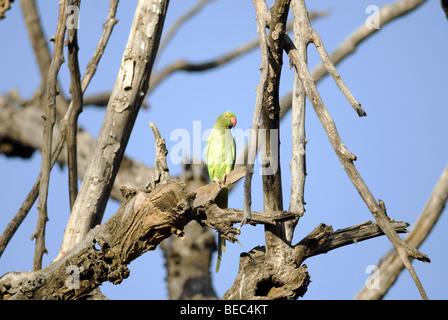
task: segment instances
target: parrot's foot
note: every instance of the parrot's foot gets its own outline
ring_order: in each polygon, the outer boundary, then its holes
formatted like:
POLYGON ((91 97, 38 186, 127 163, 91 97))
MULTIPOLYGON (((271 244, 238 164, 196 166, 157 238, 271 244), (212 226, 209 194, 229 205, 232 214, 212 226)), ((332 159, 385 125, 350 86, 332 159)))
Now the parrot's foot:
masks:
POLYGON ((221 180, 215 177, 212 182, 215 182, 220 188, 224 188, 225 187, 225 183, 227 174, 224 174, 222 177, 223 182, 221 182, 221 180))

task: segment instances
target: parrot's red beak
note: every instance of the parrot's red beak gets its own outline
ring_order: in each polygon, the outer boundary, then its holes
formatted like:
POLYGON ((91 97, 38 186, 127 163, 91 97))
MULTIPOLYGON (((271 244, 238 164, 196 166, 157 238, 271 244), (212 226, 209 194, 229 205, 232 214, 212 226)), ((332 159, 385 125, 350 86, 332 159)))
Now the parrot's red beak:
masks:
POLYGON ((234 127, 235 127, 237 123, 237 121, 235 117, 232 117, 230 120, 233 128, 234 127))

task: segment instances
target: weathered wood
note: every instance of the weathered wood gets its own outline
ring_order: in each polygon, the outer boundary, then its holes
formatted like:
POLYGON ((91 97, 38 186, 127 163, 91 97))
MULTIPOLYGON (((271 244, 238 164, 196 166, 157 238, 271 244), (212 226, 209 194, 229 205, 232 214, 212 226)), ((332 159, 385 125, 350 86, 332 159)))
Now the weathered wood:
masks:
MULTIPOLYGON (((216 197, 221 190, 220 186, 216 183, 211 183, 202 187, 196 191, 196 197, 193 206, 196 207, 204 206, 216 197)), ((221 185, 231 185, 240 179, 244 176, 246 171, 246 167, 241 166, 236 168, 226 175, 221 179, 221 185)))
MULTIPOLYGON (((422 285, 416 273, 409 260, 413 258, 426 262, 430 261, 429 257, 406 243, 398 236, 391 224, 386 212, 384 203, 380 199, 378 203, 364 181, 354 164, 356 156, 349 151, 342 141, 333 119, 327 109, 322 100, 305 62, 299 55, 299 53, 287 34, 283 34, 284 40, 285 50, 290 58, 291 64, 295 69, 297 75, 304 86, 305 91, 319 119, 326 132, 332 146, 342 165, 348 176, 379 225, 394 246, 413 279, 423 299, 428 298, 422 285)), ((314 44, 325 65, 334 78, 341 80, 330 60, 318 33, 312 28, 308 20, 304 27, 299 29, 303 37, 314 44)), ((338 85, 357 112, 359 116, 366 116, 365 112, 354 99, 347 88, 341 82, 337 81, 338 85)), ((304 14, 307 10, 304 0, 298 0, 297 3, 296 14, 304 14)))
POLYGON ((24 281, 18 282, 15 276, 16 287, 12 287, 8 274, 0 279, 0 293, 3 299, 79 299, 88 294, 103 282, 108 281, 117 284, 129 276, 128 264, 146 251, 155 249, 160 242, 172 234, 182 235, 182 228, 193 218, 189 200, 184 189, 184 185, 176 180, 172 180, 167 183, 156 187, 152 192, 138 192, 124 202, 118 211, 107 221, 102 225, 91 230, 86 236, 75 248, 60 259, 37 273, 24 275, 24 281))
MULTIPOLYGON (((0 299, 81 299, 86 297, 103 282, 107 281, 117 284, 129 276, 128 264, 148 250, 154 250, 161 242, 172 234, 182 237, 184 228, 190 221, 194 220, 211 227, 224 234, 230 240, 235 241, 236 230, 231 224, 239 222, 243 215, 243 211, 234 211, 233 215, 226 210, 219 209, 213 202, 214 192, 209 194, 209 198, 203 205, 194 207, 196 196, 205 189, 215 189, 215 182, 191 192, 186 191, 185 185, 176 179, 155 186, 149 191, 141 190, 129 192, 127 199, 113 216, 102 225, 92 229, 76 247, 59 260, 37 272, 9 273, 0 278, 0 299)), ((304 260, 314 255, 323 253, 341 246, 381 235, 382 231, 376 223, 368 222, 363 224, 334 232, 332 228, 322 224, 296 245, 285 251, 285 259, 283 265, 273 264, 266 257, 264 248, 258 247, 241 255, 239 273, 233 285, 222 298, 226 299, 277 299, 281 298, 294 299, 304 294, 309 281, 306 266, 302 265, 304 260)), ((402 222, 391 223, 398 232, 404 232, 407 224, 402 222)), ((265 218, 265 213, 253 213, 251 223, 265 218)), ((277 219, 293 218, 292 213, 275 213, 277 219)), ((229 174, 229 181, 238 181, 234 176, 244 176, 244 171, 229 174)))
MULTIPOLYGON (((215 181, 192 192, 186 191, 185 185, 176 179, 172 179, 165 183, 160 183, 148 190, 144 188, 126 189, 126 200, 115 214, 103 224, 92 229, 81 242, 59 260, 38 272, 21 274, 22 282, 17 274, 7 274, 0 279, 0 298, 5 299, 80 299, 87 296, 103 282, 108 281, 117 284, 130 275, 126 265, 149 250, 154 250, 162 241, 173 234, 182 237, 184 228, 190 221, 195 220, 224 234, 230 241, 237 241, 235 236, 239 232, 231 225, 240 221, 243 216, 242 210, 227 216, 227 211, 217 208, 213 200, 222 187, 235 183, 245 175, 245 166, 243 170, 230 172, 219 187, 215 181), (194 206, 198 197, 202 198, 200 205, 194 206), (203 192, 208 190, 212 190, 206 199, 203 192)), ((264 215, 255 213, 251 223, 256 223, 256 218, 264 215)), ((277 218, 284 220, 286 215, 278 213, 277 218)))
POLYGON ((238 275, 235 280, 234 283, 224 295, 223 299, 235 300, 236 299, 295 299, 299 296, 303 296, 307 289, 310 279, 306 266, 297 266, 293 260, 275 268, 273 268, 266 264, 267 259, 266 256, 265 247, 257 246, 249 252, 241 254, 238 275))
MULTIPOLYGON (((342 246, 370 239, 384 234, 377 223, 369 221, 358 225, 335 231, 331 227, 324 224, 319 225, 297 244, 284 250, 285 261, 283 265, 271 265, 266 255, 265 247, 258 246, 247 253, 241 254, 238 275, 233 284, 224 295, 222 299, 295 299, 301 296, 306 292, 310 279, 307 268, 303 263, 307 259, 313 256, 324 253, 342 246)), ((407 223, 399 221, 392 221, 391 223, 396 232, 406 232, 407 223)))
MULTIPOLYGON (((289 10, 290 0, 276 0, 272 6, 269 24, 269 33, 267 39, 269 45, 267 85, 266 91, 263 97, 263 106, 261 112, 261 129, 265 130, 266 135, 261 147, 263 172, 262 180, 263 184, 263 210, 268 214, 271 212, 283 211, 283 201, 280 160, 280 116, 279 91, 281 71, 283 60, 283 34, 285 34, 286 23, 289 10)), ((267 257, 277 264, 282 265, 284 256, 282 252, 286 244, 286 237, 283 222, 276 225, 265 225, 265 239, 267 251, 267 257)), ((267 10, 265 5, 261 9, 257 3, 256 10, 267 10)), ((266 13, 264 17, 269 17, 266 13)))
POLYGON ((137 5, 132 26, 115 84, 98 137, 95 149, 65 230, 63 241, 56 260, 60 258, 75 246, 77 242, 85 236, 90 229, 101 222, 114 180, 117 173, 138 112, 147 92, 153 63, 155 59, 162 31, 169 0, 154 1, 139 0, 137 5))
MULTIPOLYGON (((291 183, 290 194, 289 211, 297 213, 297 219, 291 220, 285 223, 285 230, 286 240, 289 244, 292 242, 294 231, 300 217, 302 217, 305 211, 305 202, 304 198, 306 174, 306 145, 307 141, 306 137, 305 126, 306 94, 302 83, 295 73, 294 78, 291 108, 292 110, 291 115, 292 119, 291 126, 292 152, 290 164, 291 176, 291 183)), ((294 26, 293 31, 294 43, 301 59, 307 63, 307 40, 303 37, 299 31, 304 19, 302 16, 295 16, 293 24, 294 26)), ((291 0, 291 11, 295 13, 296 7, 296 1, 291 0)), ((280 104, 280 119, 281 117, 281 101, 280 104)))
MULTIPOLYGON (((332 228, 322 223, 317 227, 306 237, 294 246, 295 256, 297 263, 301 263, 310 257, 321 254, 326 253, 339 247, 357 243, 366 240, 383 235, 384 233, 376 222, 368 221, 367 222, 346 228, 337 230, 333 232, 332 228)), ((409 225, 408 223, 401 221, 391 221, 391 225, 397 233, 407 233, 406 229, 409 225)))

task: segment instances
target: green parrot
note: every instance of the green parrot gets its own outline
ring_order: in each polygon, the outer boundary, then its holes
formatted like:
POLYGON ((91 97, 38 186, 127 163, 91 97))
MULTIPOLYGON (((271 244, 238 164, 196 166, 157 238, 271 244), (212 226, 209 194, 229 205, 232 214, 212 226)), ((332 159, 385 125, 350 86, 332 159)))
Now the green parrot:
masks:
MULTIPOLYGON (((209 176, 211 180, 217 182, 226 174, 233 170, 236 156, 236 145, 230 129, 235 126, 237 122, 235 114, 229 111, 227 111, 220 115, 216 120, 206 144, 206 160, 209 176)), ((228 187, 223 188, 215 199, 215 203, 221 208, 228 208, 228 187)), ((225 240, 218 232, 218 257, 216 267, 216 272, 218 272, 221 263, 222 253, 226 248, 225 240)))

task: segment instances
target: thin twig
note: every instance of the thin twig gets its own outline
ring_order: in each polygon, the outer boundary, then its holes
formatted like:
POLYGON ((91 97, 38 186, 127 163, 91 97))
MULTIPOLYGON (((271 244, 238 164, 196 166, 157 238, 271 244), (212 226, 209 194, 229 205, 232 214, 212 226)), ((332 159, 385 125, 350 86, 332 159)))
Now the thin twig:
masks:
MULTIPOLYGON (((52 57, 48 45, 48 40, 45 35, 43 29, 36 5, 35 0, 21 0, 21 6, 24 18, 28 33, 28 37, 32 46, 37 63, 41 74, 42 84, 38 91, 43 93, 46 88, 48 75, 52 57)), ((57 86, 57 90, 59 93, 56 97, 56 116, 62 118, 68 108, 68 104, 58 83, 57 86)))
POLYGON ((51 54, 50 54, 46 39, 44 35, 37 9, 36 5, 35 0, 20 0, 21 7, 23 14, 29 37, 40 72, 43 83, 47 83, 48 70, 50 66, 51 62, 51 54))
POLYGON ((361 108, 361 104, 355 99, 353 95, 347 87, 335 67, 330 58, 318 33, 313 29, 311 29, 311 37, 314 44, 323 62, 329 73, 333 78, 338 87, 343 93, 346 98, 360 117, 367 116, 366 112, 361 108))
POLYGON ((48 221, 47 208, 47 202, 51 165, 51 159, 53 128, 55 121, 56 111, 57 80, 57 76, 62 63, 64 62, 63 51, 64 38, 66 25, 66 17, 65 10, 68 5, 68 0, 63 1, 61 0, 59 5, 58 22, 55 36, 54 37, 54 51, 53 58, 50 65, 47 83, 47 94, 48 104, 46 110, 43 138, 41 170, 42 174, 41 181, 39 187, 38 218, 36 228, 31 237, 32 240, 36 239, 35 249, 33 263, 33 270, 38 270, 42 268, 42 262, 43 254, 47 252, 45 245, 45 236, 46 222, 48 221))
POLYGON ((260 122, 262 108, 267 85, 268 69, 269 69, 268 58, 269 52, 266 31, 266 19, 265 14, 267 7, 263 9, 261 8, 266 5, 264 1, 253 0, 256 9, 257 31, 259 37, 259 41, 261 53, 261 77, 260 82, 256 90, 256 97, 255 108, 252 123, 251 135, 249 140, 248 147, 249 148, 248 157, 246 164, 246 174, 244 184, 244 217, 238 229, 239 231, 243 225, 250 221, 251 217, 251 184, 255 159, 257 151, 258 137, 258 130, 260 122))
POLYGON ((258 46, 258 38, 250 42, 243 45, 224 54, 216 58, 211 59, 208 61, 198 63, 194 63, 183 59, 178 60, 162 68, 161 70, 154 74, 154 76, 150 83, 149 92, 153 91, 158 85, 170 75, 178 71, 199 72, 207 70, 221 66, 227 63, 244 54, 249 52, 258 46))
MULTIPOLYGON (((68 65, 70 72, 71 85, 70 86, 70 92, 72 96, 73 112, 69 118, 67 129, 67 142, 69 182, 69 192, 70 208, 72 208, 78 192, 78 180, 77 147, 77 124, 79 115, 82 111, 83 103, 83 94, 81 86, 81 77, 79 68, 78 55, 79 50, 77 36, 77 28, 75 27, 67 30, 68 45, 68 65)), ((75 5, 79 10, 80 6, 80 0, 75 0, 70 2, 70 5, 75 5)))
POLYGON ((118 4, 119 0, 110 0, 110 4, 106 21, 103 25, 103 32, 92 57, 86 66, 86 70, 81 82, 83 94, 85 92, 92 78, 96 72, 99 62, 103 54, 112 32, 115 25, 118 21, 115 17, 118 4))

